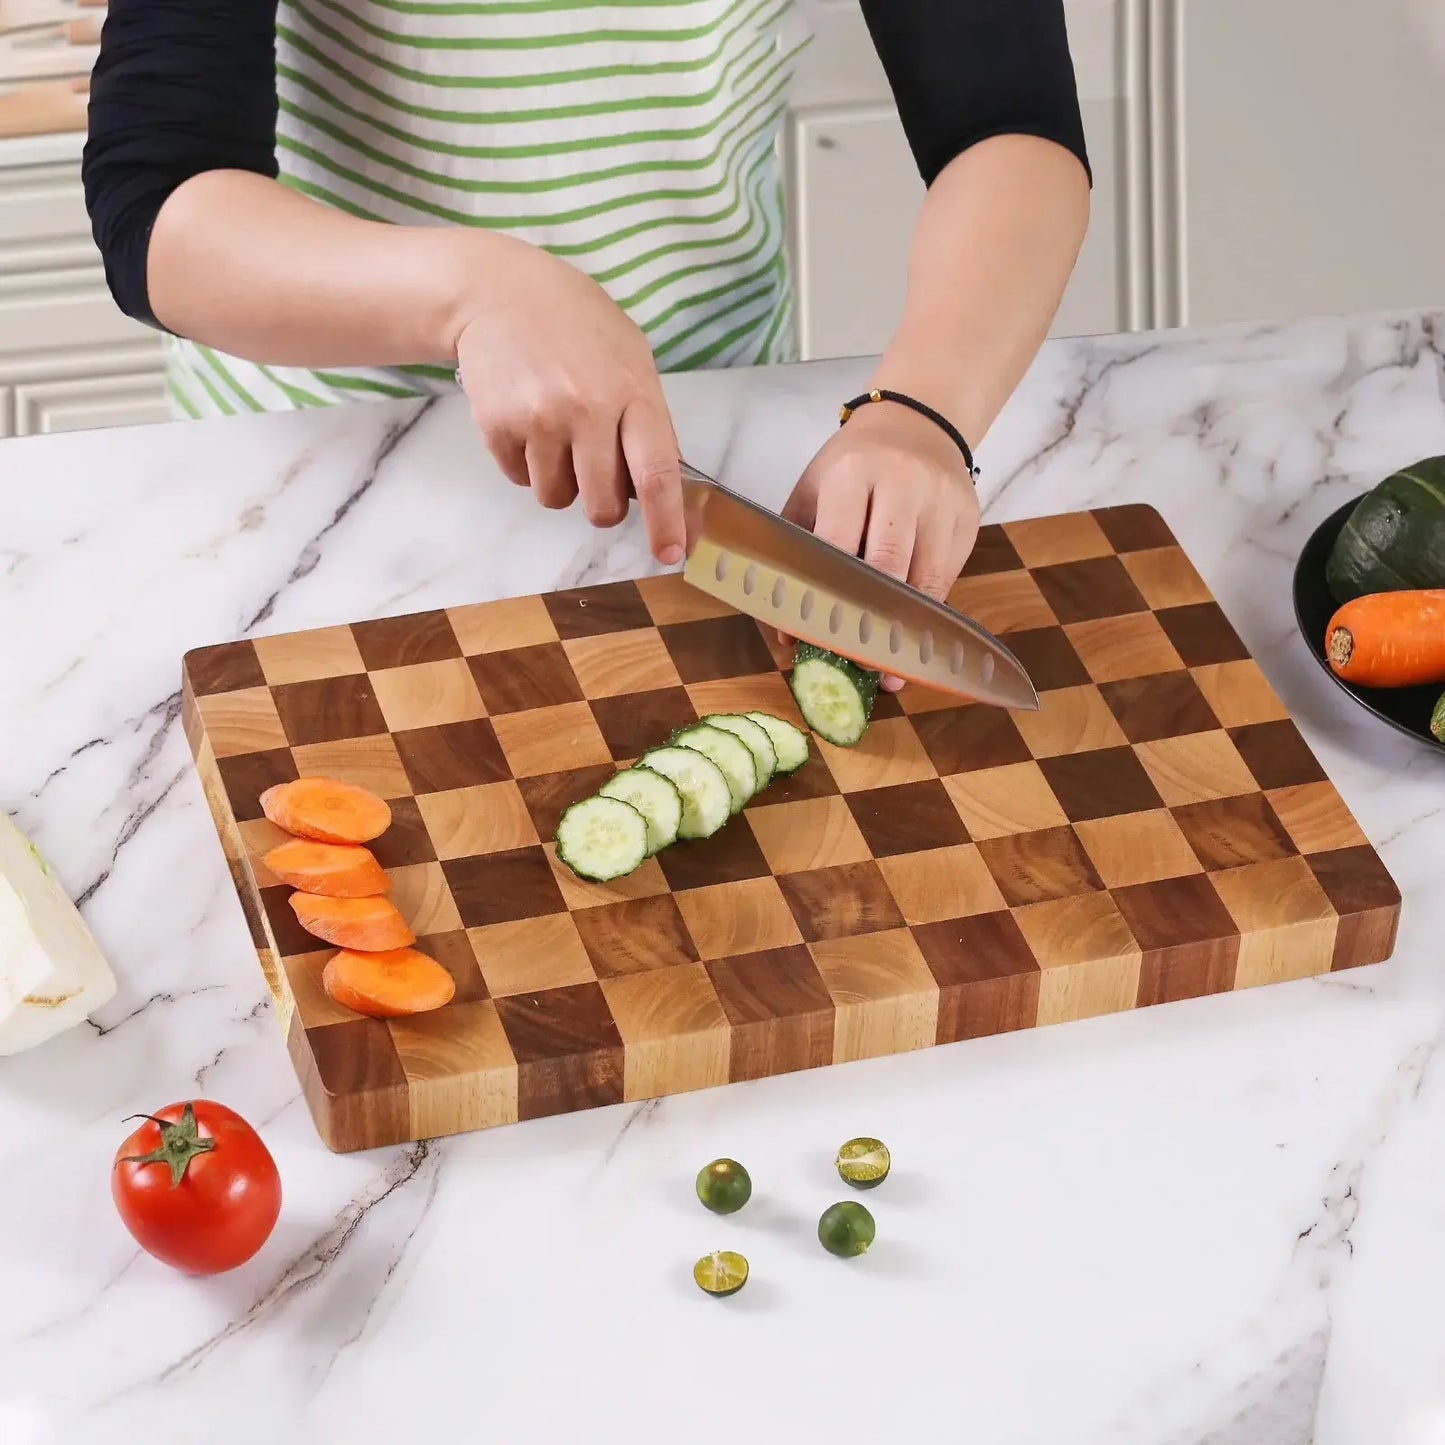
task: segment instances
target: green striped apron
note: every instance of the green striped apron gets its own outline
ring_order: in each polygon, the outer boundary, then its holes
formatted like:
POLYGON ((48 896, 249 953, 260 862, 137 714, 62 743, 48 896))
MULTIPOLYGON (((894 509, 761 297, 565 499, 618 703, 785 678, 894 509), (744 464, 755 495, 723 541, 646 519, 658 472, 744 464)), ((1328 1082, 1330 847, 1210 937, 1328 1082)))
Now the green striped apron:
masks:
MULTIPOLYGON (((284 185, 353 214, 389 223, 488 226, 541 246, 591 275, 645 332, 662 371, 793 359, 793 302, 784 241, 784 197, 776 143, 796 60, 809 35, 789 0, 282 0, 277 20, 278 162, 284 185)), ((169 391, 178 414, 197 416, 289 409, 367 398, 444 391, 456 385, 446 357, 395 368, 305 369, 254 364, 184 340, 169 341, 169 391)))

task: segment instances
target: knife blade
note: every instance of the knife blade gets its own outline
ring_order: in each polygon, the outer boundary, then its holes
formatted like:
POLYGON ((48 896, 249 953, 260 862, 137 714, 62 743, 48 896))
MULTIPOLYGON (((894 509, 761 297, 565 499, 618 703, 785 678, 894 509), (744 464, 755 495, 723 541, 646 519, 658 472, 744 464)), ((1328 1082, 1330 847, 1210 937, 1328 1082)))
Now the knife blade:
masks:
POLYGON ((683 461, 682 469, 687 538, 684 578, 700 590, 768 626, 840 654, 860 665, 977 701, 1019 710, 1037 710, 1040 701, 1026 670, 1006 645, 975 621, 734 492, 683 461))

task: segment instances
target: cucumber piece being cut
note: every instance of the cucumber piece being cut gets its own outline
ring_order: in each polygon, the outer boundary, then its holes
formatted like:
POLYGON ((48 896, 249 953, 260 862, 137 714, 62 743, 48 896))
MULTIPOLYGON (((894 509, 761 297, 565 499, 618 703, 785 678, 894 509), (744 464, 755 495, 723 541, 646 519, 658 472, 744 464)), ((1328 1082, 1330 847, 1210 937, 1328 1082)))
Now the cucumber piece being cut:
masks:
POLYGON ((675 784, 682 800, 682 814, 677 835, 682 839, 697 839, 709 837, 720 829, 731 814, 731 795, 727 779, 719 767, 700 752, 686 747, 667 745, 648 751, 638 761, 637 766, 657 773, 675 784))
POLYGON ((692 749, 709 758, 723 772, 729 788, 731 813, 738 813, 759 789, 758 775, 751 751, 736 735, 706 723, 699 723, 676 731, 670 740, 673 745, 692 749))
POLYGON ((759 711, 752 711, 745 715, 747 719, 757 724, 768 736, 773 746, 777 760, 774 777, 786 776, 797 770, 807 761, 809 750, 807 735, 790 722, 759 711))
POLYGON ((879 674, 863 668, 829 650, 800 641, 796 646, 790 686, 805 721, 822 738, 838 746, 853 746, 864 736, 879 683, 879 674))
POLYGON ((578 877, 597 882, 606 882, 631 872, 641 864, 647 855, 647 824, 641 813, 627 803, 615 798, 595 796, 572 805, 561 815, 556 836, 558 856, 578 877))
POLYGON ((633 767, 621 771, 600 788, 599 796, 618 799, 634 808, 644 819, 647 829, 647 852, 649 857, 677 840, 683 812, 683 801, 677 785, 668 778, 647 768, 633 767))
POLYGON ((734 714, 714 714, 704 718, 702 723, 730 732, 739 738, 752 754, 757 774, 757 792, 765 788, 778 768, 777 752, 769 735, 760 725, 746 716, 734 714))

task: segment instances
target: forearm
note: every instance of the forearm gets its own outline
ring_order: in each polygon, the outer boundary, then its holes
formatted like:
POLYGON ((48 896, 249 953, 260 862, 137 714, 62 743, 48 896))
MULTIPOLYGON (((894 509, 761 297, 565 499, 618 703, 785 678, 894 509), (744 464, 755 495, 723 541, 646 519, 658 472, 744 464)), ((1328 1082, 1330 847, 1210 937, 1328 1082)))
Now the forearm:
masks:
POLYGON ((970 146, 943 169, 927 193, 916 222, 909 263, 907 298, 903 317, 870 382, 914 395, 941 410, 976 448, 1031 363, 1052 322, 1086 231, 1089 207, 1089 178, 1076 156, 1057 144, 1029 135, 999 135, 970 146))
POLYGON ((313 201, 265 177, 239 171, 213 171, 188 179, 164 202, 152 231, 147 262, 150 301, 157 320, 167 329, 234 355, 279 365, 312 366, 385 365, 452 360, 461 325, 484 302, 483 292, 503 286, 521 243, 495 234, 450 228, 401 227, 366 221, 313 201))

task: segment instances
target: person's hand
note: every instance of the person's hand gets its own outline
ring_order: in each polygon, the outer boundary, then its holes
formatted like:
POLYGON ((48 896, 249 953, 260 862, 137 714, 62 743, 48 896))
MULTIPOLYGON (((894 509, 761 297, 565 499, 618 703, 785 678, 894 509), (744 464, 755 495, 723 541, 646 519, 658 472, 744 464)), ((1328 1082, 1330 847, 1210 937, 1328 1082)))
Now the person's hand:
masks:
POLYGON ((530 489, 544 508, 567 508, 580 494, 588 519, 599 528, 617 525, 627 514, 630 491, 640 502, 653 555, 666 566, 682 560, 685 538, 677 442, 648 342, 640 330, 596 283, 575 268, 537 248, 516 240, 505 256, 506 286, 488 286, 490 299, 460 324, 456 347, 461 379, 475 420, 493 457, 511 482, 530 489))
MULTIPOLYGON (((897 404, 882 402, 860 407, 817 453, 800 478, 782 515, 891 576, 904 580, 938 600, 944 600, 973 548, 979 529, 979 502, 964 459, 952 440, 933 422, 897 404)), ((885 676, 881 685, 893 692, 904 686, 900 679, 885 676)))

